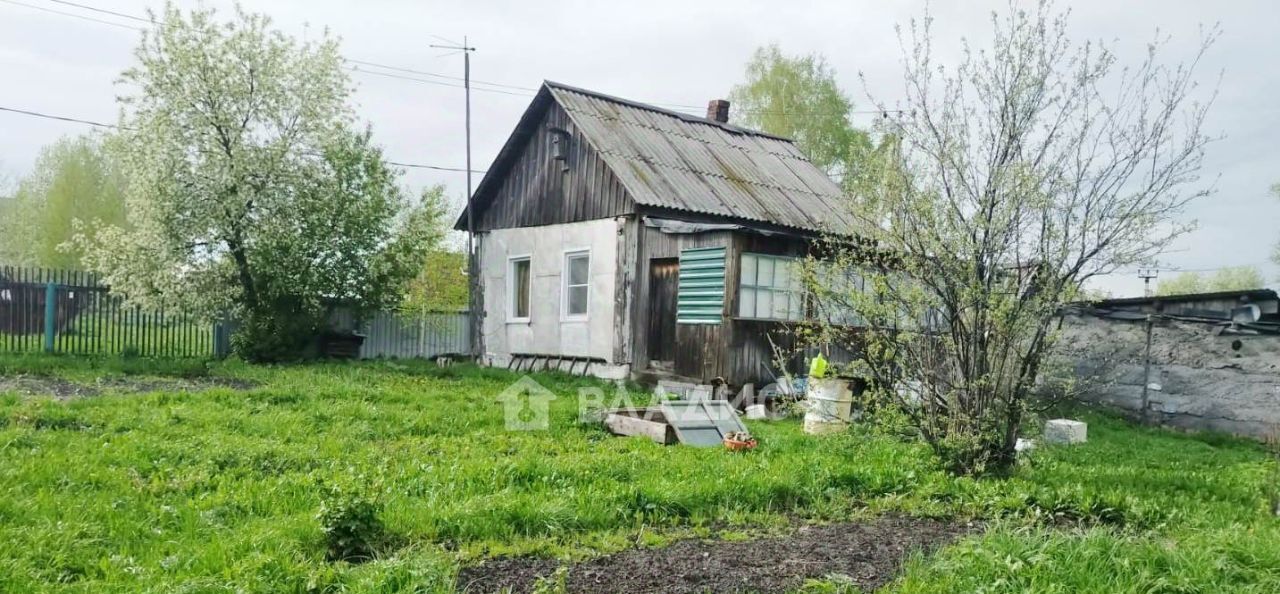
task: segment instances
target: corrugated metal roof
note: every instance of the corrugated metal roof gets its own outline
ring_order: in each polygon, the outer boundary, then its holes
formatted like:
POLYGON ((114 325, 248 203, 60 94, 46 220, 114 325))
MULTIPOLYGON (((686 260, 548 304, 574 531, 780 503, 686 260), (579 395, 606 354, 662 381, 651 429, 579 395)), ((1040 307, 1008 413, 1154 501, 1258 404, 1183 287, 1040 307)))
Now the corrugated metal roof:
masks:
POLYGON ((734 217, 812 231, 848 233, 853 228, 839 186, 810 163, 790 140, 771 135, 547 81, 546 87, 614 172, 638 204, 703 214, 734 217))

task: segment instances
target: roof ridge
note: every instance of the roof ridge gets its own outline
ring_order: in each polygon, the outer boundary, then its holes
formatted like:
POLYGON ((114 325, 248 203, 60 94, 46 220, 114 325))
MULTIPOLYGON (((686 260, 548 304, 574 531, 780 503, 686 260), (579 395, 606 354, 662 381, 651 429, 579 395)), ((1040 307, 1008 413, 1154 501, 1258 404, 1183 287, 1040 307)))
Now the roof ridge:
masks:
POLYGON ((794 144, 794 140, 789 138, 731 124, 689 114, 611 95, 583 88, 544 79, 543 85, 549 88, 591 96, 606 101, 655 112, 691 123, 708 125, 717 127, 731 133, 752 136, 761 136, 794 144))
MULTIPOLYGON (((585 116, 615 122, 621 125, 641 128, 670 136, 676 136, 709 145, 718 144, 739 150, 745 150, 740 146, 723 143, 714 143, 706 139, 684 133, 667 130, 654 126, 617 117, 607 116, 565 105, 561 105, 567 111, 585 116)), ((767 153, 783 158, 800 161, 809 161, 805 158, 789 152, 778 152, 770 150, 766 147, 762 147, 767 153)), ((782 141, 794 146, 794 142, 788 139, 772 136, 765 133, 757 133, 749 136, 759 136, 782 141)))

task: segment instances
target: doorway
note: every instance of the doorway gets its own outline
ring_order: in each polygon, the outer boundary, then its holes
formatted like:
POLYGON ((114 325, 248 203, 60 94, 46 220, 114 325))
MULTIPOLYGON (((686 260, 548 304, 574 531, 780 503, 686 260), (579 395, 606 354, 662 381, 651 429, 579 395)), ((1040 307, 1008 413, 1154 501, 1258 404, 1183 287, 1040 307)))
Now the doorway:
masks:
POLYGON ((678 258, 656 258, 650 260, 649 281, 649 302, 650 312, 648 334, 648 357, 651 363, 656 362, 670 362, 674 360, 676 349, 676 333, 677 293, 679 281, 679 267, 678 258))

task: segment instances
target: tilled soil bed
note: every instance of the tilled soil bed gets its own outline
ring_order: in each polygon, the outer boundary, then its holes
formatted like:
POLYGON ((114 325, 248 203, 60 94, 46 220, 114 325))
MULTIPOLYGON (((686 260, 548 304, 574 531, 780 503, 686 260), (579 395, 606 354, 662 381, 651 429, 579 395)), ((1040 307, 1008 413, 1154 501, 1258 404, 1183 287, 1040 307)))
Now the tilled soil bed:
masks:
MULTIPOLYGON (((975 525, 904 517, 886 517, 867 522, 804 527, 787 536, 745 541, 686 540, 658 549, 633 549, 567 566, 567 591, 575 593, 698 593, 781 592, 798 587, 807 579, 838 575, 868 592, 891 581, 905 558, 914 550, 929 552, 978 529, 975 525)), ((561 564, 555 560, 523 557, 490 559, 459 572, 458 590, 471 593, 501 592, 508 588, 517 593, 531 592, 539 579, 551 577, 561 564)))

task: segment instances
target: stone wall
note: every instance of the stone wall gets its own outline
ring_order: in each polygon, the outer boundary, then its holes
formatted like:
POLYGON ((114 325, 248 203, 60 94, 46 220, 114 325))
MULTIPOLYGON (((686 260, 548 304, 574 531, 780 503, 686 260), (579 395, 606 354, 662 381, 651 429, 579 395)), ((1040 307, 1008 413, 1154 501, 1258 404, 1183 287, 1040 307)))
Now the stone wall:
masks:
MULTIPOLYGON (((1146 418, 1152 422, 1183 428, 1221 431, 1263 439, 1280 438, 1280 335, 1244 335, 1222 332, 1222 326, 1158 319, 1152 327, 1151 368, 1146 418)), ((1142 397, 1144 374, 1145 322, 1105 319, 1084 313, 1066 315, 1058 351, 1074 370, 1079 398, 1127 411, 1136 417, 1143 417, 1142 397)))

